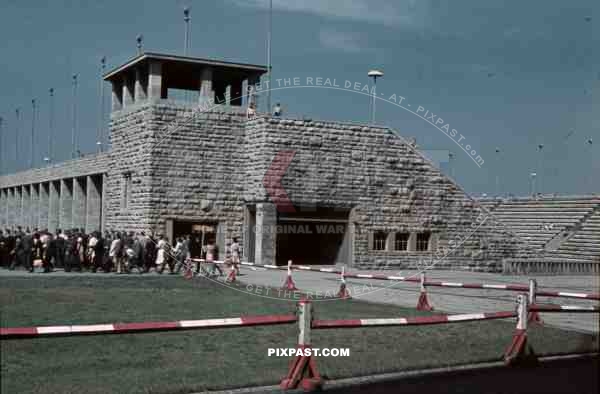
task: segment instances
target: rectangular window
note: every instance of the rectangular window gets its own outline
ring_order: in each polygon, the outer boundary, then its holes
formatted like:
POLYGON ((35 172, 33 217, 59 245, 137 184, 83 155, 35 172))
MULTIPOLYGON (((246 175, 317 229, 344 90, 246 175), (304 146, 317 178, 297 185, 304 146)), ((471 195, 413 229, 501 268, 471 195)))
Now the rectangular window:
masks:
POLYGON ((428 251, 429 249, 429 244, 431 236, 431 232, 425 232, 421 233, 418 233, 417 235, 416 250, 419 251, 428 251))
POLYGON ((404 233, 400 232, 395 234, 394 250, 399 251, 404 251, 408 250, 408 243, 410 234, 408 233, 404 233))
POLYGON ((387 235, 385 232, 379 231, 374 233, 373 240, 373 250, 386 250, 386 243, 387 235))

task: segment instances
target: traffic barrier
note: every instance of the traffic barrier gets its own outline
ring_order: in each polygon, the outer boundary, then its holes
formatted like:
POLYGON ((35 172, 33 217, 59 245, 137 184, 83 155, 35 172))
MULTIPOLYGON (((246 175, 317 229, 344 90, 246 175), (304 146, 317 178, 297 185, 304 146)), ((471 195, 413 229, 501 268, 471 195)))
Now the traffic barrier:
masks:
POLYGON ((166 331, 221 328, 225 327, 244 326, 252 326, 275 325, 293 323, 297 320, 296 315, 266 315, 264 316, 245 316, 230 318, 222 318, 198 320, 185 320, 166 322, 118 323, 85 325, 40 326, 34 327, 22 327, 0 328, 0 339, 58 336, 92 335, 109 334, 117 334, 141 332, 166 331))
MULTIPOLYGON (((512 285, 498 284, 474 283, 444 282, 442 281, 425 281, 423 286, 446 287, 472 289, 504 290, 508 291, 525 292, 529 292, 529 286, 516 284, 512 285)), ((408 277, 395 275, 369 274, 364 274, 350 273, 346 272, 345 275, 346 278, 384 280, 421 283, 420 279, 413 276, 408 277)), ((596 300, 600 300, 600 293, 587 293, 571 292, 549 291, 536 290, 536 296, 572 298, 596 300)), ((292 267, 292 269, 333 274, 341 274, 340 270, 325 268, 316 268, 309 266, 298 265, 292 267)))
POLYGON ((231 283, 235 282, 237 277, 237 270, 235 266, 235 264, 231 264, 229 273, 228 274, 226 278, 226 282, 231 283))
MULTIPOLYGON (((529 286, 528 301, 529 305, 537 304, 536 303, 537 281, 534 279, 529 279, 529 286)), ((538 312, 539 311, 534 311, 530 310, 528 317, 529 323, 534 323, 538 324, 543 325, 543 322, 538 312)))
POLYGON ((425 285, 425 274, 423 271, 420 275, 420 293, 416 308, 418 310, 428 311, 432 311, 434 309, 433 308, 429 302, 425 285))
POLYGON ((510 311, 500 311, 500 312, 445 315, 422 316, 414 317, 386 318, 358 319, 313 320, 312 328, 317 329, 350 328, 369 326, 396 326, 419 325, 428 325, 461 322, 483 320, 503 319, 508 318, 515 317, 517 313, 510 311))
POLYGON ((337 294, 337 297, 343 299, 350 299, 351 297, 349 290, 347 288, 345 278, 345 268, 343 265, 341 272, 341 281, 339 290, 337 294))
POLYGON ((318 371, 315 357, 312 351, 311 329, 328 329, 385 326, 399 326, 445 324, 510 318, 517 317, 517 324, 511 343, 503 355, 506 365, 517 365, 527 362, 536 363, 537 358, 527 340, 527 331, 530 312, 565 312, 596 313, 600 311, 599 306, 578 306, 529 304, 527 295, 519 295, 517 299, 517 310, 486 313, 478 313, 389 318, 314 320, 312 304, 305 298, 298 303, 298 316, 290 314, 286 315, 244 316, 239 317, 197 320, 185 320, 166 322, 120 323, 102 324, 0 328, 0 339, 7 339, 85 335, 119 334, 164 331, 227 328, 246 326, 260 326, 288 324, 298 322, 299 328, 298 344, 295 358, 291 361, 288 372, 279 385, 283 390, 302 388, 306 391, 319 390, 323 384, 323 378, 318 371))
POLYGON ((294 291, 298 290, 296 287, 294 282, 292 278, 292 260, 288 260, 287 270, 287 274, 286 279, 283 285, 282 284, 282 288, 287 290, 294 291))
POLYGON ((528 306, 530 311, 541 312, 558 312, 581 313, 596 313, 600 312, 600 307, 596 305, 596 306, 565 305, 546 304, 536 304, 528 306))
POLYGON ((323 380, 318 371, 315 358, 310 351, 312 347, 310 333, 313 320, 312 317, 312 304, 307 300, 301 300, 298 305, 299 316, 298 319, 300 332, 298 342, 298 350, 301 352, 291 362, 287 376, 280 382, 280 387, 285 390, 294 389, 301 387, 306 391, 314 391, 319 389, 323 385, 323 380))
POLYGON ((524 295, 519 295, 517 299, 517 323, 513 338, 511 343, 505 352, 504 356, 505 364, 510 365, 514 365, 526 363, 533 363, 537 362, 537 358, 532 348, 527 341, 528 309, 528 298, 524 295))

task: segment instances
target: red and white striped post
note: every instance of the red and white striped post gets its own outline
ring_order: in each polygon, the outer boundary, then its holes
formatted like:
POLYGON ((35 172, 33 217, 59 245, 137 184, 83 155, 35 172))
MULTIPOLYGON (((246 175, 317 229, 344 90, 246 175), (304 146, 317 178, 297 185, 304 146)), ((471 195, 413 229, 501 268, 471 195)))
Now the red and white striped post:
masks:
POLYGON ((416 308, 418 310, 427 311, 431 311, 434 309, 430 304, 428 300, 426 288, 425 283, 426 280, 424 272, 421 272, 420 277, 420 293, 416 308))
MULTIPOLYGON (((535 279, 530 279, 529 282, 528 305, 536 305, 537 282, 535 279)), ((530 311, 529 314, 528 319, 530 323, 536 323, 543 326, 543 322, 538 312, 539 311, 530 311)))
POLYGON ((309 300, 303 299, 298 303, 299 311, 299 315, 298 319, 299 327, 298 351, 300 352, 291 363, 289 371, 285 378, 281 381, 280 386, 283 389, 296 389, 299 385, 306 391, 314 391, 321 388, 323 381, 316 367, 315 357, 312 355, 311 340, 312 312, 312 305, 309 300))
POLYGON ((531 347, 527 342, 528 312, 528 300, 526 295, 519 295, 517 299, 517 324, 513 339, 510 345, 507 349, 504 356, 505 363, 508 365, 514 365, 522 363, 527 360, 535 362, 537 359, 531 347))
POLYGON ((342 299, 350 299, 351 297, 350 293, 347 287, 345 279, 345 266, 342 266, 341 275, 341 282, 339 290, 337 296, 342 299))
POLYGON ((284 289, 294 291, 298 290, 296 287, 294 282, 292 278, 292 260, 288 260, 287 273, 286 279, 282 287, 284 289))
POLYGON ((193 266, 191 259, 186 259, 185 261, 184 274, 184 278, 187 279, 192 279, 193 277, 193 271, 192 264, 193 266))
POLYGON ((229 266, 229 272, 226 278, 226 282, 231 283, 235 282, 238 273, 236 264, 233 258, 231 258, 229 266))

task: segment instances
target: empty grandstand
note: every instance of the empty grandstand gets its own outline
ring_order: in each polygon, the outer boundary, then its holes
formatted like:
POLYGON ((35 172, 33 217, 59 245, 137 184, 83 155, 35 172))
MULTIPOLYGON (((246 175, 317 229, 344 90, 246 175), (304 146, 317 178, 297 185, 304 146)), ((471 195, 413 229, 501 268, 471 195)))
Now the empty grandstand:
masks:
POLYGON ((495 199, 482 200, 482 205, 487 208, 500 224, 523 240, 537 251, 536 258, 520 259, 506 259, 503 270, 507 273, 529 273, 536 272, 559 273, 597 273, 600 265, 600 194, 591 196, 549 196, 523 197, 499 200, 495 199))

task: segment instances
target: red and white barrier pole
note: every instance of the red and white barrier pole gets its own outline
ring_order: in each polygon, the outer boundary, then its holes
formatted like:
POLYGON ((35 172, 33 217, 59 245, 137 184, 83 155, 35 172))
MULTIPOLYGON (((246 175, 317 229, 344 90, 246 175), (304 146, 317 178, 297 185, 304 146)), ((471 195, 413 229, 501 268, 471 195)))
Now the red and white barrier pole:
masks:
POLYGON ((351 297, 350 293, 347 287, 345 279, 345 266, 342 266, 341 275, 341 282, 339 290, 337 296, 342 299, 350 299, 351 297))
MULTIPOLYGON (((530 279, 529 282, 528 305, 532 305, 536 304, 537 282, 535 279, 530 279)), ((532 311, 530 308, 528 319, 529 323, 535 323, 543 325, 543 322, 538 312, 539 311, 532 311)))
POLYGON ((416 308, 418 310, 427 311, 431 311, 434 309, 429 302, 427 295, 426 287, 425 285, 426 281, 424 272, 421 272, 420 277, 420 293, 416 308))
POLYGON ((526 360, 535 361, 536 357, 531 347, 527 342, 528 312, 528 300, 526 295, 519 295, 517 299, 517 326, 511 343, 504 355, 504 360, 507 365, 513 365, 521 363, 526 360))
POLYGON ((287 273, 286 279, 282 287, 284 289, 294 291, 298 290, 296 287, 294 282, 292 278, 292 260, 288 260, 287 273))
POLYGON ((193 264, 191 259, 187 259, 185 260, 184 277, 186 279, 192 279, 193 277, 193 264))
POLYGON ((580 313, 596 313, 600 312, 600 306, 565 305, 543 304, 536 304, 530 306, 529 310, 539 312, 557 312, 580 313))
POLYGON ((188 330, 220 328, 238 326, 246 326, 273 325, 295 323, 297 319, 295 315, 284 315, 242 316, 240 317, 208 319, 200 320, 188 320, 157 322, 117 323, 82 325, 43 326, 31 327, 16 327, 0 328, 0 339, 26 338, 39 337, 62 336, 115 334, 143 332, 188 330))
POLYGON ((233 259, 232 259, 229 265, 229 272, 226 278, 226 282, 231 283, 235 282, 237 277, 238 271, 236 264, 233 259))
POLYGON ((317 369, 315 359, 311 351, 311 338, 312 312, 312 304, 307 300, 301 300, 298 305, 299 309, 299 315, 298 319, 300 332, 298 342, 298 350, 301 354, 296 356, 294 360, 291 362, 289 371, 285 378, 281 381, 280 386, 283 390, 290 389, 296 389, 299 385, 306 391, 314 391, 321 388, 323 381, 317 369))

